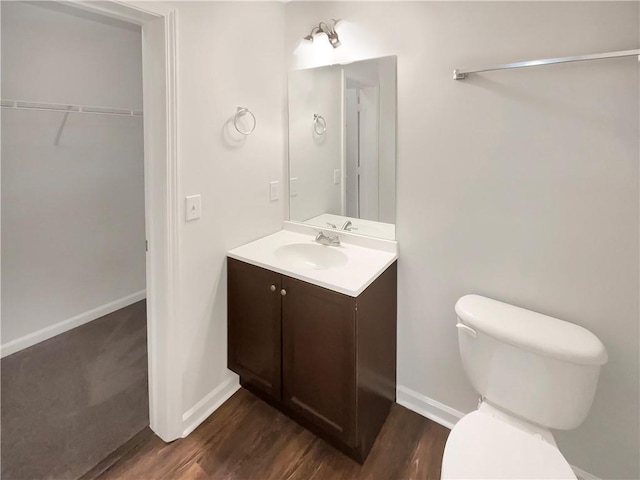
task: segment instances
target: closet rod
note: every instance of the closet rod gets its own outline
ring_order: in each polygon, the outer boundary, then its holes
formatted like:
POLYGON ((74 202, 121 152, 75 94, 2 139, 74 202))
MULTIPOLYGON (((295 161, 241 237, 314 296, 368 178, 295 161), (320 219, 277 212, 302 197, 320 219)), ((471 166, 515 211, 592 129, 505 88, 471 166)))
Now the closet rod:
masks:
POLYGON ((551 58, 527 61, 511 63, 493 66, 470 70, 453 70, 453 80, 461 80, 467 78, 468 74, 490 71, 510 69, 537 66, 581 61, 594 60, 634 56, 640 56, 640 49, 631 50, 608 52, 596 54, 591 54, 563 57, 551 58))
POLYGON ((135 110, 112 108, 79 105, 33 102, 10 100, 0 100, 0 108, 46 111, 54 111, 66 113, 83 113, 107 115, 142 117, 144 112, 135 110))

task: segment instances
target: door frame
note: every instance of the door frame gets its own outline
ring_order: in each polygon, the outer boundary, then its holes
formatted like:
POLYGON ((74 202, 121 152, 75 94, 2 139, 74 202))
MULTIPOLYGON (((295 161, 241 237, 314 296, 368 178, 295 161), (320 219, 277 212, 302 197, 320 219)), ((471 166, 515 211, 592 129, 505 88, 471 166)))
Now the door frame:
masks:
POLYGON ((177 113, 177 12, 163 4, 154 3, 151 10, 142 2, 71 0, 62 3, 141 26, 142 34, 144 125, 145 229, 148 246, 146 255, 147 317, 149 384, 149 413, 151 429, 166 442, 182 437, 182 368, 177 317, 178 313, 179 246, 180 242, 179 176, 177 113))

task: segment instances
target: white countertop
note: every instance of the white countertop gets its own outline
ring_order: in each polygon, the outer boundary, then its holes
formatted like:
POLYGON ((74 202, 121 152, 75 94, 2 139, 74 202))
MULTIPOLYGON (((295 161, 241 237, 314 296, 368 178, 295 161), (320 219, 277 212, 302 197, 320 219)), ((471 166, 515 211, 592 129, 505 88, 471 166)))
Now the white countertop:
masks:
MULTIPOLYGON (((356 298, 361 293, 398 258, 397 250, 395 242, 388 242, 381 249, 371 248, 355 244, 359 240, 354 238, 352 243, 349 235, 341 235, 341 246, 328 246, 322 248, 338 249, 348 257, 348 262, 342 266, 319 270, 304 268, 295 268, 276 257, 275 252, 281 245, 307 243, 318 245, 313 234, 285 229, 234 249, 228 252, 229 257, 325 288, 356 298)), ((328 230, 327 234, 336 232, 328 230)))

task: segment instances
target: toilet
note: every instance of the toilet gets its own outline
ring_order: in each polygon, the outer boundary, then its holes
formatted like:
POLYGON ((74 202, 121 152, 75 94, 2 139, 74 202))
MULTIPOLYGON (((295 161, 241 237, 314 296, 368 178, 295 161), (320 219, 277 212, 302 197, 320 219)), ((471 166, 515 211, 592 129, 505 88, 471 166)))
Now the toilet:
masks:
POLYGON ((569 430, 578 427, 586 417, 593 401, 601 366, 607 362, 607 353, 603 344, 593 333, 577 325, 478 295, 466 295, 458 300, 455 306, 460 354, 466 374, 480 396, 478 409, 462 418, 451 431, 445 446, 441 474, 441 479, 576 479, 574 472, 557 447, 551 429, 569 430))

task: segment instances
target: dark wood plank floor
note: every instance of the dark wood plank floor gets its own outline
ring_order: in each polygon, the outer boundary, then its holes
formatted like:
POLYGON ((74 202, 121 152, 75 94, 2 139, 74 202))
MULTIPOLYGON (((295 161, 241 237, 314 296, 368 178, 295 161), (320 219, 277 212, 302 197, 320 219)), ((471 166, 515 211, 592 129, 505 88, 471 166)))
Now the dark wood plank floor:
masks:
POLYGON ((442 455, 449 430, 398 405, 394 406, 365 464, 359 465, 244 389, 235 394, 187 438, 166 445, 147 428, 85 475, 82 479, 134 479, 138 480, 165 479, 235 479, 239 480, 254 479, 375 479, 383 480, 406 479, 439 479, 442 455))

